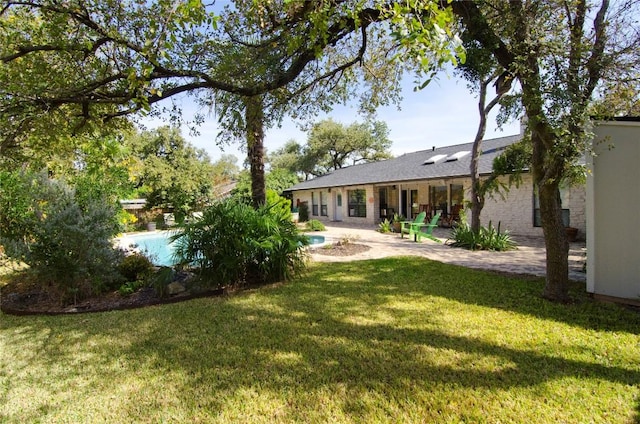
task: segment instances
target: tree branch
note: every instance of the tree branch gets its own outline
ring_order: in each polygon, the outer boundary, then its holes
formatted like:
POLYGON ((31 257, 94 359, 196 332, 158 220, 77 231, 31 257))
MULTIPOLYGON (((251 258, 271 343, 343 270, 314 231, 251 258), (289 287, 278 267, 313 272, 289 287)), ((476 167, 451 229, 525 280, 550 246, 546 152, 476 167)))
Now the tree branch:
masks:
POLYGON ((590 98, 598 82, 602 75, 603 61, 604 52, 606 41, 606 28, 605 17, 609 7, 609 0, 603 0, 600 8, 595 18, 594 23, 595 40, 591 54, 587 62, 586 66, 589 78, 582 95, 585 100, 590 98))
MULTIPOLYGON (((470 36, 481 43, 484 47, 491 51, 500 65, 506 70, 510 71, 515 59, 513 54, 506 45, 495 33, 491 28, 475 2, 471 1, 458 0, 452 2, 450 5, 454 14, 461 19, 470 36)), ((441 3, 445 8, 449 3, 443 0, 441 3)))
POLYGON ((367 46, 367 36, 366 29, 363 25, 361 29, 362 40, 361 45, 357 54, 354 58, 333 69, 330 71, 317 77, 294 92, 287 96, 290 99, 295 97, 306 91, 316 84, 323 80, 330 79, 354 65, 358 63, 362 64, 362 62, 367 46))

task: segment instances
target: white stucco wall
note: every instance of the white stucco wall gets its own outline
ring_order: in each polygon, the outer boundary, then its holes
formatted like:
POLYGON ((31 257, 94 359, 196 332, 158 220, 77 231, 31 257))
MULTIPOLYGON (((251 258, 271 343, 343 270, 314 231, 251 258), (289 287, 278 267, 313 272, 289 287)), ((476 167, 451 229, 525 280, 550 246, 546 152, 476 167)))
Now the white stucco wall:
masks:
POLYGON ((587 234, 587 291, 598 295, 640 301, 640 231, 638 225, 640 206, 640 122, 607 122, 596 125, 593 146, 596 157, 591 158, 591 172, 588 177, 587 192, 587 218, 589 230, 587 234))

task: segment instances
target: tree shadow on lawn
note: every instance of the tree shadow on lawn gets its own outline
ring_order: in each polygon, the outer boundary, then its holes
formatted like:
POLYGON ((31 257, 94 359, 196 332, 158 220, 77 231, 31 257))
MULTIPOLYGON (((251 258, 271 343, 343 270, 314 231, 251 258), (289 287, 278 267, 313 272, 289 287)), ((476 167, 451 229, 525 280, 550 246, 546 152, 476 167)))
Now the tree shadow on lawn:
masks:
MULTIPOLYGON (((210 391, 209 407, 218 410, 224 408, 222 393, 229 394, 252 387, 276 391, 291 388, 308 393, 343 385, 351 395, 372 392, 411 395, 417 391, 434 392, 446 387, 490 391, 508 390, 516 387, 529 388, 564 378, 597 379, 632 387, 640 381, 640 372, 625 368, 572 360, 490 344, 470 337, 454 336, 434 330, 398 328, 392 325, 360 325, 337 320, 327 315, 306 316, 298 314, 294 320, 289 309, 275 312, 257 308, 223 305, 223 316, 237 315, 238 319, 233 321, 237 338, 232 339, 213 328, 209 331, 192 330, 191 344, 180 338, 164 337, 167 329, 160 326, 142 337, 128 355, 135 361, 153 359, 155 368, 171 370, 185 366, 184 375, 198 376, 184 386, 207 385, 210 391), (454 352, 452 363, 442 363, 443 352, 454 352), (483 369, 482 363, 486 360, 496 369, 483 369)), ((571 410, 571 401, 565 399, 559 403, 571 410)), ((342 409, 350 410, 349 399, 345 399, 342 409)), ((550 398, 560 395, 548 392, 550 398)), ((540 399, 552 403, 554 399, 540 399)))
MULTIPOLYGON (((242 390, 258 389, 278 392, 284 389, 310 393, 326 388, 331 392, 343 388, 349 396, 338 403, 346 414, 354 413, 358 395, 373 392, 410 397, 415 393, 438 391, 445 387, 468 389, 508 390, 514 387, 533 387, 549 381, 568 377, 599 379, 630 386, 640 381, 640 372, 510 349, 459 336, 453 336, 430 330, 402 329, 387 325, 356 325, 326 317, 319 321, 314 317, 292 320, 289 311, 274 312, 228 304, 216 304, 213 312, 210 305, 193 305, 212 323, 192 321, 194 317, 169 323, 159 319, 141 325, 133 343, 112 355, 94 358, 87 368, 110 369, 111 373, 95 373, 91 385, 107 392, 117 393, 123 374, 113 371, 114 356, 126 361, 126 372, 148 369, 158 370, 161 375, 181 377, 174 380, 168 379, 145 396, 161 389, 174 396, 177 402, 187 404, 195 397, 196 403, 213 415, 226 408, 225 399, 242 390), (488 370, 465 366, 484 357, 497 358, 498 370, 488 370), (438 364, 437 356, 443 351, 456 351, 456 357, 464 357, 460 363, 438 364), (234 327, 232 339, 225 327, 230 325, 234 327), (228 322, 231 315, 237 315, 238 319, 228 322)), ((64 343, 48 343, 40 353, 50 371, 47 378, 64 382, 69 377, 60 363, 73 363, 77 358, 68 356, 64 343)), ((132 397, 120 399, 119 407, 135 416, 140 409, 153 411, 159 407, 151 400, 132 397)), ((42 405, 29 417, 21 415, 21 419, 40 419, 42 411, 52 410, 57 405, 42 405)), ((67 388, 66 402, 70 405, 77 403, 73 389, 67 388)), ((103 338, 105 334, 87 332, 81 339, 103 338)), ((64 329, 79 334, 83 329, 72 326, 64 329)), ((549 398, 540 402, 553 401, 554 393, 548 393, 549 398)), ((109 337, 117 337, 117 332, 133 328, 115 330, 109 337)), ((294 404, 293 409, 303 408, 308 405, 294 404)), ((563 406, 570 410, 572 405, 568 402, 563 406)), ((458 402, 463 399, 443 399, 458 402)), ((150 382, 159 377, 150 376, 150 382)))
POLYGON ((545 281, 543 277, 510 274, 487 270, 474 269, 415 257, 396 257, 381 259, 337 264, 313 268, 313 276, 319 280, 310 284, 327 289, 332 286, 337 290, 349 295, 361 293, 361 289, 357 284, 349 286, 335 276, 340 276, 348 280, 361 275, 367 276, 368 290, 380 296, 380 302, 384 302, 388 293, 408 295, 412 294, 435 296, 470 304, 505 310, 578 326, 586 329, 627 332, 633 334, 640 334, 640 312, 617 305, 596 301, 586 293, 584 282, 570 282, 570 293, 575 302, 567 305, 551 303, 541 297, 545 281))
MULTIPOLYGON (((43 391, 63 391, 63 404, 48 405, 34 397, 31 410, 9 420, 38 421, 44 412, 70 407, 79 401, 77 379, 90 391, 120 394, 124 379, 139 372, 142 386, 138 391, 117 397, 117 407, 130 417, 145 410, 150 421, 162 419, 166 400, 153 398, 155 393, 169 395, 177 406, 195 404, 209 418, 231 407, 226 402, 241 392, 269 392, 289 401, 279 420, 301 420, 306 409, 322 409, 322 400, 313 397, 320 392, 335 393, 335 401, 347 416, 363 417, 368 406, 358 402, 365 393, 396 400, 428 397, 434 392, 449 393, 432 400, 429 408, 446 408, 448 401, 464 403, 465 390, 504 390, 535 387, 563 378, 592 379, 635 387, 640 380, 640 370, 567 359, 531 351, 519 350, 433 329, 399 327, 395 322, 350 322, 351 311, 378 310, 392 298, 422 299, 426 295, 443 297, 465 303, 500 308, 597 329, 628 331, 632 313, 620 314, 627 319, 627 326, 604 315, 615 314, 618 310, 595 304, 592 319, 572 319, 570 309, 593 307, 583 302, 572 306, 552 305, 538 298, 541 283, 519 281, 479 271, 471 271, 474 281, 468 282, 469 271, 417 258, 339 264, 314 269, 307 278, 277 288, 252 291, 228 298, 203 299, 139 310, 57 317, 3 317, 0 321, 0 342, 19 348, 7 355, 22 356, 19 346, 27 341, 38 343, 24 367, 32 367, 40 373, 29 376, 43 391), (52 381, 61 385, 52 388, 52 381)), ((12 379, 26 370, 0 367, 0 376, 9 382, 0 397, 0 404, 12 397, 12 379)), ((542 391, 550 403, 549 408, 570 407, 559 395, 542 391)))

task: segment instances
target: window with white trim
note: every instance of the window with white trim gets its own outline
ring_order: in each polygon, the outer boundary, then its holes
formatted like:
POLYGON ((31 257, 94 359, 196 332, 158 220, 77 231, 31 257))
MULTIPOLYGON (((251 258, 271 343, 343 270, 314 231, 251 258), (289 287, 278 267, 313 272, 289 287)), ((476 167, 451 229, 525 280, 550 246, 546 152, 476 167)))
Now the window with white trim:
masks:
POLYGON ((347 190, 348 198, 348 208, 350 217, 366 217, 366 192, 363 188, 358 190, 347 190))
POLYGON ((323 216, 328 216, 327 195, 327 193, 321 191, 320 194, 320 215, 323 216))
POLYGON ((314 216, 318 216, 318 200, 316 195, 313 191, 311 194, 312 202, 312 215, 314 216))

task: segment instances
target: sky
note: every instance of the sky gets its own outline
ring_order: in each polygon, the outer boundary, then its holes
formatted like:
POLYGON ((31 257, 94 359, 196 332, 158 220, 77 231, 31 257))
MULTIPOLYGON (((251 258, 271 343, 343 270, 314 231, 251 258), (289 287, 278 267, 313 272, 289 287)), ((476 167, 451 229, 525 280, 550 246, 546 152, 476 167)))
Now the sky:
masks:
MULTIPOLYGON (((476 96, 469 91, 464 80, 443 74, 422 90, 415 92, 412 78, 406 78, 403 82, 403 100, 400 105, 380 108, 377 114, 377 119, 386 123, 390 131, 389 137, 392 141, 391 153, 396 156, 415 151, 472 142, 475 136, 479 119, 476 96)), ((199 135, 192 135, 187 127, 182 129, 182 135, 192 144, 207 151, 212 161, 218 160, 222 154, 232 154, 238 158, 238 165, 242 165, 246 155, 240 149, 239 143, 221 148, 214 143, 218 132, 215 117, 212 116, 199 127, 199 135)), ((294 121, 285 118, 281 128, 270 129, 266 132, 265 145, 268 153, 284 145, 288 140, 293 139, 302 144, 306 143, 307 133, 300 130, 294 121)), ((357 106, 353 105, 336 105, 331 113, 318 115, 314 122, 329 118, 346 125, 365 120, 357 114, 357 106)), ((495 122, 497 107, 489 118, 485 138, 487 139, 517 134, 519 130, 519 122, 507 123, 500 131, 495 122)), ((147 129, 169 124, 158 119, 143 121, 147 129)), ((193 105, 186 103, 183 107, 184 119, 190 120, 189 112, 195 110, 193 105)))

